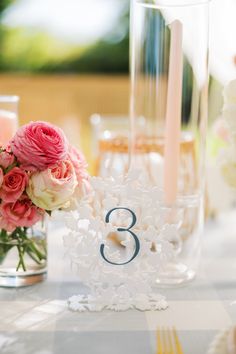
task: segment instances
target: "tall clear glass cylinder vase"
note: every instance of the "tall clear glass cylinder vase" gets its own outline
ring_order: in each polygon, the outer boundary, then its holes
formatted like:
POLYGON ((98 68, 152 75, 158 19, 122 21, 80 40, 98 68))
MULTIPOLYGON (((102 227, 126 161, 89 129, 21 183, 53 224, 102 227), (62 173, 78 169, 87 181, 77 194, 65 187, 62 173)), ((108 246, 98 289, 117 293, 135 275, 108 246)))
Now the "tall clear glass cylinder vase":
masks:
POLYGON ((131 131, 132 135, 131 154, 131 166, 142 170, 151 185, 158 186, 162 192, 161 205, 167 216, 161 221, 178 229, 178 237, 169 235, 169 240, 173 244, 175 256, 163 269, 157 270, 159 284, 170 285, 181 284, 194 278, 199 262, 201 250, 201 237, 204 215, 204 179, 205 147, 207 115, 208 70, 208 16, 209 0, 133 0, 131 7, 131 41, 130 45, 131 59, 131 131), (137 127, 137 123, 141 116, 145 122, 142 132, 137 127))

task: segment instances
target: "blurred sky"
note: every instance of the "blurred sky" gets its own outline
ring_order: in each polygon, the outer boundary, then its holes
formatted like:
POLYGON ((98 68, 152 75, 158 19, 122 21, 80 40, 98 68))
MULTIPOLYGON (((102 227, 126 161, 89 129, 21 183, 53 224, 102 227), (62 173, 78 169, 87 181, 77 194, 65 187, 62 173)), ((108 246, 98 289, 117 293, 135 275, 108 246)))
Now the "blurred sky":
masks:
POLYGON ((73 43, 81 44, 86 43, 93 42, 101 37, 113 27, 114 23, 119 16, 126 0, 19 0, 7 9, 2 22, 9 27, 29 27, 45 31, 52 35, 73 43))

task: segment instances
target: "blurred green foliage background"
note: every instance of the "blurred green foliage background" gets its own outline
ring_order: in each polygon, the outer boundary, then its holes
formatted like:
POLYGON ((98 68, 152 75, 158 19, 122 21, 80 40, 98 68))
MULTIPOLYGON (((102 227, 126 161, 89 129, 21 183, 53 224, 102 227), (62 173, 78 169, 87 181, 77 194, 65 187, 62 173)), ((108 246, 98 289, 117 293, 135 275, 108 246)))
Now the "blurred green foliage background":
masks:
POLYGON ((83 44, 84 45, 73 44, 42 31, 25 27, 7 27, 2 20, 5 12, 10 5, 14 4, 18 0, 0 0, 0 71, 9 72, 60 73, 128 73, 129 65, 129 2, 127 2, 117 22, 113 24, 113 29, 101 39, 89 45, 83 44), (123 36, 118 33, 121 27, 123 31, 123 36))

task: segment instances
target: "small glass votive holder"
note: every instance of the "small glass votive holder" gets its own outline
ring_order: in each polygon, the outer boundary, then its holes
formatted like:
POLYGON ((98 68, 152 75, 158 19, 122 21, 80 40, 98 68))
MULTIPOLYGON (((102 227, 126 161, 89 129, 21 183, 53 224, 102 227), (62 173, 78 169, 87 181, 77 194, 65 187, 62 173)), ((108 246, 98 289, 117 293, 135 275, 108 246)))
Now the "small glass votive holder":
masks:
POLYGON ((123 174, 127 172, 129 164, 129 150, 128 146, 129 126, 129 117, 123 116, 102 116, 98 114, 94 114, 90 117, 90 121, 92 129, 92 147, 93 159, 93 175, 105 177, 110 176, 114 173, 123 174))
MULTIPOLYGON (((91 140, 93 144, 92 151, 94 158, 93 174, 97 176, 106 177, 114 175, 124 175, 128 172, 130 160, 129 148, 130 140, 130 118, 127 116, 102 116, 98 114, 95 114, 90 117, 90 121, 92 128, 92 138, 91 140)), ((136 129, 137 129, 141 132, 145 122, 144 117, 138 117, 136 129)))
POLYGON ((17 130, 18 126, 18 111, 19 97, 14 95, 0 95, 0 146, 6 146, 10 139, 13 137, 17 130))

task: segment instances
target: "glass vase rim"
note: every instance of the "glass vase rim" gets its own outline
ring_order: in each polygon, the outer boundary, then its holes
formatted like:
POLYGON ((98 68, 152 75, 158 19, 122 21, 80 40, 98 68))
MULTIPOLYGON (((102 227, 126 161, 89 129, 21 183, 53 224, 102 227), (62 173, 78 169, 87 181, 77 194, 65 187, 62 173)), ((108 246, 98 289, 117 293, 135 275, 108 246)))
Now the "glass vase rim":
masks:
POLYGON ((190 8, 196 6, 205 6, 210 4, 212 0, 134 0, 134 2, 141 4, 143 4, 144 7, 158 8, 174 8, 181 7, 190 8))

